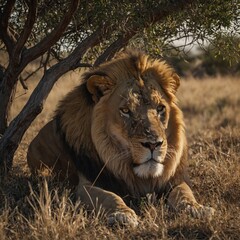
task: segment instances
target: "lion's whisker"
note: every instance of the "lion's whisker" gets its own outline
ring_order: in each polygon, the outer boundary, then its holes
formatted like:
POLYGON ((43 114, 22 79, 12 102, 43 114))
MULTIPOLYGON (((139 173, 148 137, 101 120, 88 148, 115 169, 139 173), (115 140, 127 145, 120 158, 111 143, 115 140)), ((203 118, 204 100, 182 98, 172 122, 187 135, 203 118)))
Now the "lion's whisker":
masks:
POLYGON ((121 159, 125 157, 128 157, 130 155, 129 151, 125 151, 117 155, 113 158, 110 158, 110 157, 105 161, 103 166, 94 180, 91 186, 92 187, 93 187, 100 176, 108 163, 111 161, 109 160, 114 161, 112 160, 116 161, 117 159, 121 159))

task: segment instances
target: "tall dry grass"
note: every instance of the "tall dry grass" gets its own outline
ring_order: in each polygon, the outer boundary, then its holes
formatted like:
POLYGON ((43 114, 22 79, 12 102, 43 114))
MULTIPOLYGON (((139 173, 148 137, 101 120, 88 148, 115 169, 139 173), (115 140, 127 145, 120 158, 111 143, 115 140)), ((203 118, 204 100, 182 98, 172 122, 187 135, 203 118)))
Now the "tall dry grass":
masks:
MULTIPOLYGON (((26 162, 26 152, 29 143, 43 125, 50 119, 58 101, 67 91, 79 82, 78 74, 72 74, 64 77, 54 88, 46 103, 44 111, 35 121, 25 135, 15 157, 13 169, 0 187, 0 239, 239 239, 240 233, 240 145, 240 80, 229 77, 199 80, 189 79, 183 80, 178 94, 181 106, 184 112, 189 144, 189 170, 194 192, 200 203, 214 207, 217 211, 212 221, 193 219, 183 213, 176 215, 169 211, 162 201, 156 204, 143 203, 141 207, 140 223, 137 229, 128 229, 120 228, 110 229, 106 227, 102 212, 95 214, 86 212, 80 204, 76 202, 73 195, 65 183, 58 183, 53 179, 36 179, 30 175, 26 162)), ((29 96, 21 95, 23 91, 20 86, 17 91, 18 96, 15 100, 12 115, 15 116, 29 96)), ((28 85, 33 88, 34 83, 28 85)))

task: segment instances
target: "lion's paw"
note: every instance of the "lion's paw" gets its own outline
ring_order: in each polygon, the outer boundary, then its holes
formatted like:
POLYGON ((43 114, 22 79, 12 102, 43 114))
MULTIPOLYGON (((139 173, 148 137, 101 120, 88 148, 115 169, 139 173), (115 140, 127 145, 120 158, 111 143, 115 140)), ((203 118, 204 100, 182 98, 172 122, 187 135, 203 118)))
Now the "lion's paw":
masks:
POLYGON ((134 228, 138 226, 138 222, 137 215, 135 213, 129 212, 125 212, 117 211, 107 216, 107 222, 109 226, 113 226, 119 224, 117 225, 124 226, 129 226, 134 228))
POLYGON ((193 204, 195 205, 188 204, 185 209, 187 213, 188 213, 195 218, 201 219, 206 218, 210 220, 211 220, 213 216, 215 213, 215 209, 211 207, 204 206, 200 204, 193 204))

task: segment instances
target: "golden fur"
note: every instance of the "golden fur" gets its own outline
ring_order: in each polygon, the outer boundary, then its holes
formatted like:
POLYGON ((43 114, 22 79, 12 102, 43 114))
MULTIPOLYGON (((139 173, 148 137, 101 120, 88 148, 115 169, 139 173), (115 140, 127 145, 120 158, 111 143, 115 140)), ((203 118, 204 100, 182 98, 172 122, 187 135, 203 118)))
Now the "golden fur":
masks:
POLYGON ((205 207, 197 203, 187 182, 187 146, 182 113, 177 104, 176 92, 180 84, 180 80, 176 73, 163 61, 155 60, 142 53, 132 51, 128 51, 121 54, 115 59, 105 63, 85 74, 81 85, 77 87, 62 100, 56 112, 56 117, 44 127, 30 145, 28 155, 28 164, 34 173, 45 166, 64 176, 68 176, 69 180, 75 185, 78 180, 77 193, 81 200, 88 208, 97 210, 100 206, 106 210, 109 224, 117 223, 137 226, 137 217, 134 211, 127 206, 130 200, 138 200, 150 193, 155 193, 159 198, 164 193, 170 205, 175 209, 188 209, 193 215, 202 216, 206 215, 210 216, 214 213, 212 208, 205 207))

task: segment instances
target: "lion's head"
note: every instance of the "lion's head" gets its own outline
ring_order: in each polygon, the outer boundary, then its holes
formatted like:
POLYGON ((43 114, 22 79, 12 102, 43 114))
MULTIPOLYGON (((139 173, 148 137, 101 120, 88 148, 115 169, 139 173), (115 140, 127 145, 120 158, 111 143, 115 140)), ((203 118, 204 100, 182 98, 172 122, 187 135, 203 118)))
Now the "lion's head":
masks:
POLYGON ((165 62, 151 59, 147 56, 138 52, 128 52, 121 55, 116 59, 102 65, 96 69, 85 75, 87 89, 91 94, 94 103, 92 111, 91 124, 91 134, 94 145, 100 157, 108 169, 109 169, 121 178, 124 171, 129 173, 129 168, 137 177, 144 178, 155 178, 163 175, 164 171, 168 175, 172 175, 179 162, 179 156, 173 152, 174 144, 177 145, 175 151, 182 151, 183 147, 180 142, 182 127, 181 112, 177 107, 175 94, 179 84, 179 78, 169 66, 165 62), (167 160, 172 154, 174 159, 167 160))

